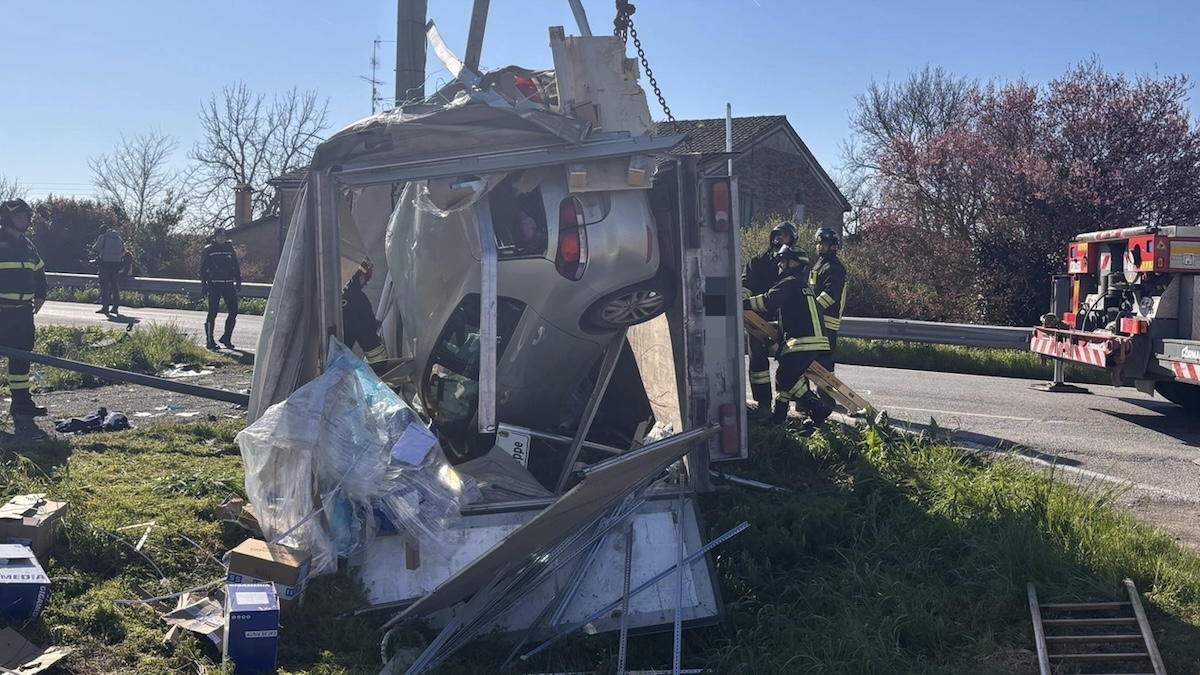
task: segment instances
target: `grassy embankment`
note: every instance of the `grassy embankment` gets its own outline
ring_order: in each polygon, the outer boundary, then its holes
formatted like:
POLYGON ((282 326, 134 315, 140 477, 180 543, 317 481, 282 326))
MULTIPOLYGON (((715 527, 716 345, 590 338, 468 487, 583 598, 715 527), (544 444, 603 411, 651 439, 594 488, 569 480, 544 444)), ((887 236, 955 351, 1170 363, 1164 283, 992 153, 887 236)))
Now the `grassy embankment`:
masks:
MULTIPOLYGON (((785 430, 753 429, 751 459, 726 470, 788 488, 789 492, 761 492, 738 487, 702 497, 710 537, 745 519, 752 527, 715 551, 715 562, 728 612, 721 625, 686 631, 684 667, 706 667, 717 673, 1036 673, 1024 584, 1035 580, 1045 601, 1121 599, 1121 578, 1132 577, 1143 592, 1169 673, 1200 673, 1200 559, 1180 549, 1171 539, 1112 509, 1115 491, 1068 484, 1050 472, 1031 472, 1023 464, 955 450, 943 437, 908 436, 884 426, 862 423, 857 429, 835 427, 805 440, 785 430)), ((220 656, 208 641, 188 635, 175 647, 160 644, 166 627, 149 608, 117 603, 135 597, 133 583, 159 594, 190 588, 221 577, 218 558, 247 534, 213 515, 226 493, 242 491, 242 465, 234 442, 238 421, 150 427, 11 449, 0 471, 3 496, 39 490, 71 503, 62 538, 43 562, 55 585, 45 617, 20 628, 37 643, 75 646, 66 668, 79 674, 210 672, 220 656), (141 531, 118 528, 153 520, 156 524, 140 554, 132 549, 141 531)), ((281 628, 281 673, 339 675, 379 672, 378 628, 387 612, 339 619, 365 602, 355 581, 344 572, 315 580, 302 607, 281 628)), ((514 672, 613 671, 616 660, 615 636, 575 636, 514 672)), ((493 673, 508 650, 503 640, 488 636, 460 653, 440 673, 493 673)), ((633 638, 629 665, 638 668, 670 666, 670 634, 633 638)), ((434 635, 414 625, 401 632, 392 644, 420 647, 434 635)))
MULTIPOLYGON (((78 329, 64 326, 46 326, 37 328, 34 352, 121 370, 146 374, 159 373, 174 363, 233 363, 229 358, 206 350, 169 324, 152 324, 126 332, 98 327, 91 327, 78 329)), ((97 377, 33 363, 30 368, 35 392, 97 386, 106 382, 97 377)), ((7 361, 0 356, 0 389, 7 393, 7 361)))

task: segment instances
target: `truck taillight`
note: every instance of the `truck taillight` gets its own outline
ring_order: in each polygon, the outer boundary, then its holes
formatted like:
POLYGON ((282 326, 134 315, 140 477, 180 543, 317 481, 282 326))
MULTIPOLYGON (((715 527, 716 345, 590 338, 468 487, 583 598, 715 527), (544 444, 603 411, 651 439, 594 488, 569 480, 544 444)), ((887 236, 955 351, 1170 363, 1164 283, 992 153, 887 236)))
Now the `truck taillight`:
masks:
POLYGON ((555 267, 559 274, 569 280, 576 281, 582 278, 587 262, 587 238, 586 229, 582 224, 582 205, 573 197, 567 197, 560 202, 558 244, 555 260, 555 267))
POLYGON ((710 223, 713 230, 720 232, 728 231, 730 224, 730 213, 731 205, 729 180, 719 179, 710 182, 710 223))

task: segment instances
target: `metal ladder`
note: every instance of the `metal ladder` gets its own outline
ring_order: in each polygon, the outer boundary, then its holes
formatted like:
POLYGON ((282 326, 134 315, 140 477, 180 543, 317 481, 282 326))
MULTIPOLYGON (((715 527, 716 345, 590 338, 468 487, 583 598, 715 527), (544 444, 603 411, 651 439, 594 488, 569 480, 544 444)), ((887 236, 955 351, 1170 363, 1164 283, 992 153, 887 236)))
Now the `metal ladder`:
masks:
POLYGON ((1167 675, 1137 590, 1131 580, 1123 580, 1130 601, 1039 604, 1034 582, 1027 583, 1027 592, 1034 630, 1041 675, 1065 672, 1114 672, 1110 670, 1064 671, 1063 666, 1068 663, 1080 668, 1111 668, 1116 664, 1150 664, 1151 672, 1140 666, 1137 671, 1121 671, 1133 675, 1167 675))

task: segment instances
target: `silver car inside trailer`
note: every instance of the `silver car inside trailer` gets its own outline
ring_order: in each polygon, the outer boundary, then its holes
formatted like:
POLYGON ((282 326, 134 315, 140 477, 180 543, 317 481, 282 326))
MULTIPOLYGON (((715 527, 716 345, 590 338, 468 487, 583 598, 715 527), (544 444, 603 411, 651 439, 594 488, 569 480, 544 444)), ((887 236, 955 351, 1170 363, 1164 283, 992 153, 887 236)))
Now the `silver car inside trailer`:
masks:
MULTIPOLYGON (((248 415, 252 422, 325 369, 329 339, 341 337, 340 288, 366 256, 384 282, 367 286, 390 355, 410 360, 399 390, 460 476, 449 484, 480 487, 437 547, 415 531, 371 532, 347 556, 368 589, 370 609, 403 610, 388 625, 413 617, 446 627, 412 672, 428 667, 478 633, 500 628, 527 639, 554 639, 586 623, 605 631, 711 621, 721 613, 720 595, 706 552, 736 530, 708 542, 695 495, 707 489, 708 463, 747 456, 737 227, 729 224, 736 192, 733 176, 699 179, 703 168, 718 158, 671 154, 684 138, 651 136, 647 103, 618 37, 570 37, 551 29, 554 72, 506 68, 471 81, 452 83, 427 103, 366 118, 320 145, 298 201, 263 323, 248 415), (627 606, 618 621, 610 608, 623 601, 627 606)), ((315 504, 310 512, 265 526, 265 535, 303 547, 305 526, 322 526, 331 517, 315 504)))

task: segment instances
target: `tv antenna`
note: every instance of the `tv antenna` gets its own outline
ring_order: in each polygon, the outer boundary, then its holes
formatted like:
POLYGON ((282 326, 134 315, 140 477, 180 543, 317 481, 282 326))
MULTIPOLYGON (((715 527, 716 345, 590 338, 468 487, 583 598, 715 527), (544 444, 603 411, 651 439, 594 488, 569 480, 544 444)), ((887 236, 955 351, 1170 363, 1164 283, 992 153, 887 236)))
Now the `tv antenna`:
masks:
POLYGON ((371 85, 371 113, 374 114, 379 111, 383 99, 379 93, 379 86, 387 83, 377 79, 377 71, 379 66, 378 53, 379 46, 386 42, 391 43, 396 41, 384 41, 377 35, 373 43, 373 47, 372 56, 370 60, 371 69, 371 73, 370 77, 359 75, 359 79, 366 81, 371 85))

